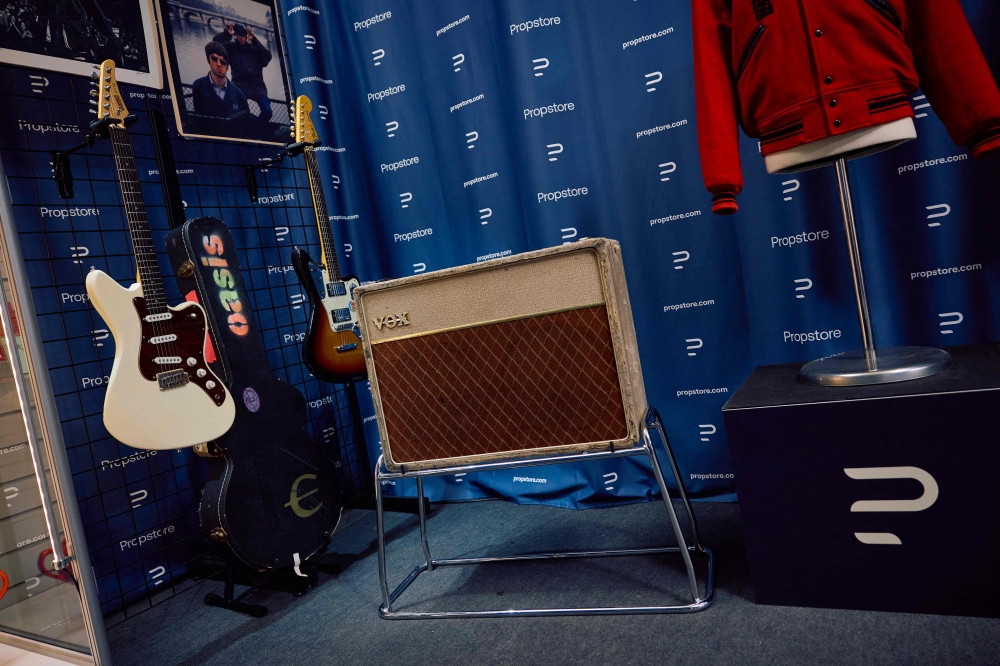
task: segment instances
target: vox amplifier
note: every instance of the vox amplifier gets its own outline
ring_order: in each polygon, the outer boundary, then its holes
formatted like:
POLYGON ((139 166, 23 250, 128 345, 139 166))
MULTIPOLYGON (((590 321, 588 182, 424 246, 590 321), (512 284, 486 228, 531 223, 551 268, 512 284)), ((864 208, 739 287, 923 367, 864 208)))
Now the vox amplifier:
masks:
POLYGON ((626 447, 638 441, 646 401, 620 248, 616 240, 590 239, 552 248, 416 276, 364 285, 354 291, 386 467, 391 471, 434 468, 507 459, 626 447))

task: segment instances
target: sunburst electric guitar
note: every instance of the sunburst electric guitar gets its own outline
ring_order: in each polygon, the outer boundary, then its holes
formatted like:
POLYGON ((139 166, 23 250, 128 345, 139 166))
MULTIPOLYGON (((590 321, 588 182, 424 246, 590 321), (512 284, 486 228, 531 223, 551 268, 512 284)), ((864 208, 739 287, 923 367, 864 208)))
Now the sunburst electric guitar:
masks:
POLYGON ((292 257, 292 263, 310 301, 311 315, 303 345, 303 360, 313 376, 328 382, 341 383, 365 379, 367 375, 366 365, 358 330, 357 314, 353 303, 353 291, 360 283, 354 276, 341 276, 333 237, 322 187, 322 180, 314 148, 319 145, 317 134, 310 117, 312 106, 307 96, 299 96, 293 109, 295 142, 287 148, 291 154, 304 153, 322 250, 322 294, 318 288, 311 269, 313 261, 304 250, 296 247, 292 257))
POLYGON ((98 119, 90 126, 112 142, 138 273, 138 282, 126 289, 101 270, 90 270, 85 283, 91 302, 107 324, 115 340, 116 349, 104 404, 104 424, 113 437, 134 448, 164 450, 192 446, 214 440, 228 431, 235 418, 234 402, 221 381, 215 376, 203 357, 206 341, 206 316, 201 306, 191 301, 176 307, 167 307, 144 204, 129 129, 135 118, 129 115, 116 81, 114 61, 106 60, 94 74, 98 119))

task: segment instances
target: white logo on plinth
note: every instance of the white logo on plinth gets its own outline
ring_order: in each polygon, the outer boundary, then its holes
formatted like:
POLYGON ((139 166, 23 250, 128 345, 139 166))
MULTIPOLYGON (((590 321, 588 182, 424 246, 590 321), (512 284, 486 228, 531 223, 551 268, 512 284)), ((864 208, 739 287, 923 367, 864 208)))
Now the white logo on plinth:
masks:
MULTIPOLYGON (((925 510, 935 503, 939 495, 939 488, 933 476, 920 468, 909 466, 894 467, 845 468, 844 472, 851 478, 857 480, 907 479, 917 480, 923 487, 923 494, 916 499, 898 500, 867 500, 854 502, 851 507, 851 512, 916 512, 925 510)), ((894 534, 886 532, 857 532, 854 536, 863 543, 871 545, 902 545, 901 539, 894 534)))

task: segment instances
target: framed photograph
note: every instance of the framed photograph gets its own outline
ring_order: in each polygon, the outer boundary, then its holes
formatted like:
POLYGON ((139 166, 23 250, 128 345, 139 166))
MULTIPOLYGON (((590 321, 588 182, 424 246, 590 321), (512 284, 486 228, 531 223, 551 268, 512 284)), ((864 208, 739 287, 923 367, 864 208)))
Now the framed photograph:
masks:
POLYGON ((179 132, 182 136, 283 145, 288 142, 290 122, 290 97, 274 0, 156 0, 172 99, 179 132))
POLYGON ((153 0, 0 0, 0 62, 75 75, 90 76, 93 66, 109 58, 115 60, 118 81, 160 89, 163 85, 157 39, 153 19, 153 0))

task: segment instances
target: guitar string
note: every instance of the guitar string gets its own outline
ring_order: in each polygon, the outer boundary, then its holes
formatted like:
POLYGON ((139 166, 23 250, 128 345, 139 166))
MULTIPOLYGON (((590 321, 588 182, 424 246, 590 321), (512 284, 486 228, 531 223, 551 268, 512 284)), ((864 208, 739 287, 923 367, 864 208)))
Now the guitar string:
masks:
POLYGON ((317 159, 313 148, 306 148, 307 171, 311 184, 325 263, 328 273, 332 281, 341 281, 341 276, 336 247, 334 242, 323 190, 317 159))
MULTIPOLYGON (((128 221, 145 301, 150 314, 162 314, 168 312, 162 288, 162 279, 160 275, 139 181, 133 146, 129 131, 123 127, 113 125, 110 129, 120 181, 126 205, 126 216, 128 221)), ((169 356, 178 357, 177 348, 173 340, 157 346, 157 356, 169 356)), ((158 336, 167 335, 175 327, 165 322, 155 321, 151 323, 154 334, 158 336)))

